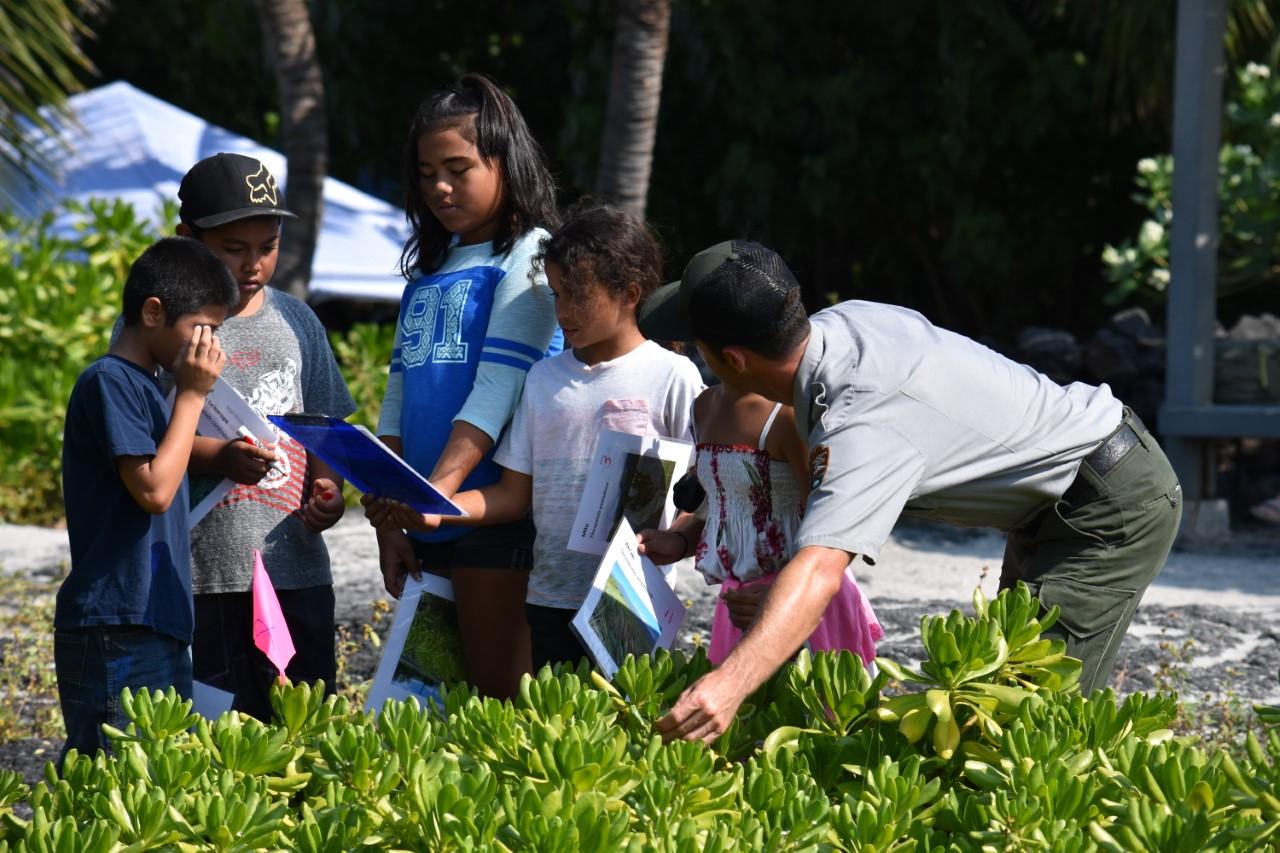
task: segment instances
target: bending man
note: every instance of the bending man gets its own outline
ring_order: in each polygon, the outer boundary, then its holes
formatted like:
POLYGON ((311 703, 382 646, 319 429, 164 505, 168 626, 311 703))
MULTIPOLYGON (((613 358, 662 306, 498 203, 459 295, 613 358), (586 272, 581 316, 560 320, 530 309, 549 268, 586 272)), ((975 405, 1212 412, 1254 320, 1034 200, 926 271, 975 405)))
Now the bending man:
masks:
POLYGON ((797 423, 808 432, 811 489, 794 556, 772 587, 756 623, 725 662, 687 690, 658 726, 666 737, 711 740, 723 732, 744 699, 795 653, 816 626, 850 561, 858 554, 873 563, 901 513, 1002 530, 1008 533, 1000 586, 1025 581, 1046 606, 1060 605, 1061 619, 1048 633, 1066 640, 1068 653, 1084 661, 1081 688, 1087 693, 1105 683, 1134 610, 1169 554, 1181 515, 1181 490, 1166 457, 1141 422, 1105 386, 1062 385, 967 338, 934 326, 914 310, 850 300, 807 317, 793 273, 776 253, 757 244, 731 240, 705 250, 691 259, 681 279, 654 293, 642 310, 640 328, 651 339, 694 341, 708 365, 721 379, 795 407, 797 423))

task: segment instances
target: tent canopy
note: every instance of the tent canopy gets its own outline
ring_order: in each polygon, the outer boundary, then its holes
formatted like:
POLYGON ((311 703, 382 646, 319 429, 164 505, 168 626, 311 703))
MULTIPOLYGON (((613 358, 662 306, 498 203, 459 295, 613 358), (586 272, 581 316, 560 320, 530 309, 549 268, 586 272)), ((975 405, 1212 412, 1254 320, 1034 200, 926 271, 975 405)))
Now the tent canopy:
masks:
MULTIPOLYGON (((121 81, 74 96, 68 100, 79 126, 65 126, 60 133, 64 144, 48 137, 38 141, 54 173, 36 176, 42 191, 18 180, 5 189, 20 214, 37 215, 63 199, 118 198, 131 203, 139 216, 159 225, 163 199, 176 201, 179 183, 186 170, 198 160, 219 152, 235 152, 259 158, 284 186, 287 201, 286 160, 280 153, 214 125, 121 81)), ((323 188, 324 212, 313 263, 310 291, 312 303, 335 298, 397 302, 404 286, 397 270, 398 257, 408 232, 403 213, 396 207, 334 179, 326 177, 323 188)), ((57 221, 56 227, 69 229, 75 221, 67 214, 57 221)))

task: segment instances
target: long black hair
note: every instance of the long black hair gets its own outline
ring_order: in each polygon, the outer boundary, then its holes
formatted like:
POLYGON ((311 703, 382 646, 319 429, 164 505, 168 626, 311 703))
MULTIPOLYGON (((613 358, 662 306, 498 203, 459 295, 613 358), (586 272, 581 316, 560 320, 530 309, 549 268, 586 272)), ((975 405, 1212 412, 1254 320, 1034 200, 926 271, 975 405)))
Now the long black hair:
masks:
POLYGON ((430 211, 420 187, 417 144, 423 133, 455 128, 464 138, 475 144, 481 157, 498 168, 503 197, 494 243, 495 252, 503 254, 510 250, 515 241, 534 227, 554 228, 559 224, 554 182, 543 153, 514 102, 488 77, 475 73, 463 76, 453 85, 432 93, 420 105, 412 121, 405 150, 405 210, 412 232, 402 251, 399 264, 402 275, 408 280, 419 272, 428 273, 438 268, 445 258, 452 236, 430 211))

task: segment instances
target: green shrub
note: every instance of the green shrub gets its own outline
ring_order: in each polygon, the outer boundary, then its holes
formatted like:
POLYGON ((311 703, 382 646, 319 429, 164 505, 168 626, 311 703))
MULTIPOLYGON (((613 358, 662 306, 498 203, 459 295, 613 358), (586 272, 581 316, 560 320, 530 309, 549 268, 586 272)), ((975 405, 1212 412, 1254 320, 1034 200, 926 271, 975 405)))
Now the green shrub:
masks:
MULTIPOLYGON (((1280 148, 1280 75, 1273 75, 1268 67, 1251 63, 1236 72, 1235 98, 1225 106, 1222 130, 1223 144, 1219 153, 1218 295, 1225 296, 1260 285, 1274 285, 1280 276, 1280 148)), ((1172 154, 1142 159, 1137 166, 1135 202, 1145 208, 1148 216, 1133 239, 1105 247, 1102 256, 1105 274, 1112 287, 1107 298, 1113 305, 1133 298, 1149 304, 1162 304, 1170 280, 1169 249, 1172 226, 1172 154)))
MULTIPOLYGON (((584 667, 547 669, 525 680, 515 702, 482 699, 458 686, 446 692, 443 709, 390 701, 376 718, 313 686, 274 688, 272 725, 229 713, 213 722, 197 718, 173 692, 122 696, 131 723, 125 731, 108 730, 114 754, 68 755, 61 778, 49 764, 43 781, 30 790, 13 774, 0 771, 0 851, 150 849, 345 851, 355 849, 610 851, 617 850, 1016 850, 1105 851, 1269 849, 1280 829, 1280 733, 1250 734, 1238 762, 1225 751, 1208 752, 1167 729, 1178 708, 1173 697, 1134 695, 1118 703, 1110 690, 1085 700, 1074 687, 1080 664, 1039 639, 1038 604, 1023 588, 978 605, 976 616, 953 614, 924 624, 927 659, 910 681, 923 681, 931 725, 953 720, 959 738, 907 737, 900 722, 876 712, 916 694, 880 695, 888 675, 872 678, 853 654, 801 655, 767 682, 717 744, 660 742, 652 724, 709 665, 701 650, 627 660, 611 684, 584 667)), ((882 670, 909 671, 883 660, 882 670)))
POLYGON ((361 323, 353 325, 346 333, 329 333, 330 342, 344 379, 356 405, 356 411, 348 420, 375 430, 386 385, 395 332, 395 324, 379 324, 361 323))
MULTIPOLYGON (((375 432, 385 390, 395 333, 395 324, 358 323, 344 333, 330 332, 329 339, 344 380, 356 405, 356 410, 347 421, 363 425, 375 432)), ((359 493, 349 484, 345 484, 343 491, 346 504, 350 507, 359 506, 359 493)))
MULTIPOLYGON (((4 464, 0 466, 0 521, 47 524, 61 517, 61 446, 66 404, 77 376, 91 361, 106 351, 112 325, 120 311, 123 283, 133 259, 158 236, 151 226, 139 220, 129 204, 92 201, 87 207, 67 202, 55 215, 73 214, 84 217, 74 236, 66 238, 53 234, 54 212, 32 221, 0 212, 0 353, 0 444, 4 449, 4 464)), ((171 223, 177 208, 166 204, 165 217, 171 223)))

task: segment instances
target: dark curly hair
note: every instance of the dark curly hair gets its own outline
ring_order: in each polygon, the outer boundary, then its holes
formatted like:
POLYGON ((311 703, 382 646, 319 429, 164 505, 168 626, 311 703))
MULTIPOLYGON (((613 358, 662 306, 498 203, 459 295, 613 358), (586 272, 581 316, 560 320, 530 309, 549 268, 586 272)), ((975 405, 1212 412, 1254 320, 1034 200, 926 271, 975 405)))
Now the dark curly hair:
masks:
POLYGON ((630 283, 638 284, 641 294, 639 305, 660 286, 663 266, 663 256, 657 240, 646 225, 617 207, 586 200, 571 208, 561 226, 544 241, 533 264, 544 271, 547 263, 555 264, 561 272, 561 282, 571 301, 580 302, 586 291, 584 285, 593 282, 615 294, 622 294, 630 283))
POLYGON ((429 210, 419 184, 418 141, 423 134, 452 128, 477 146, 480 157, 498 167, 504 198, 493 246, 498 254, 506 254, 517 239, 535 227, 554 228, 559 222, 554 181, 543 153, 514 102, 489 78, 480 74, 467 74, 451 86, 432 93, 421 103, 411 123, 404 156, 405 176, 405 212, 413 232, 403 248, 399 264, 402 275, 409 280, 418 272, 429 273, 441 266, 453 236, 429 210))

